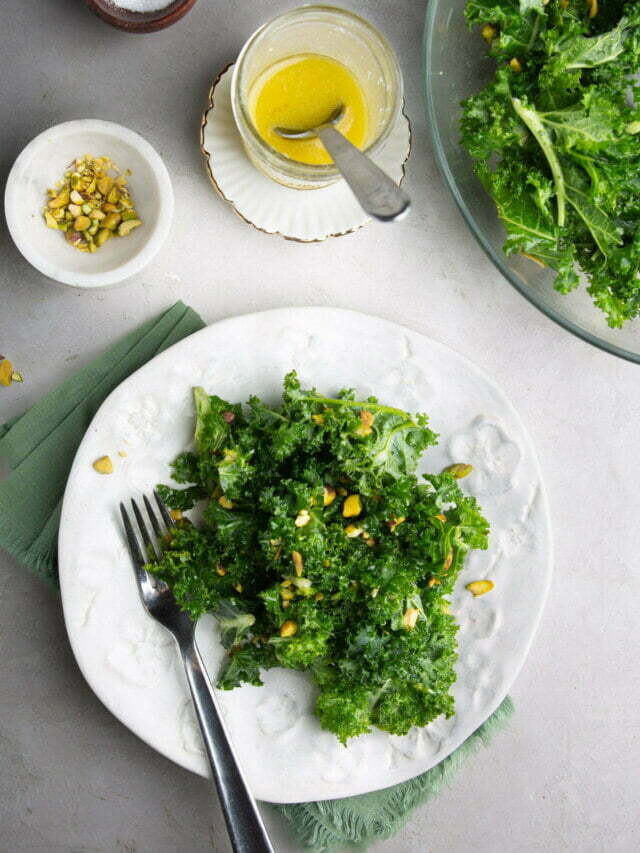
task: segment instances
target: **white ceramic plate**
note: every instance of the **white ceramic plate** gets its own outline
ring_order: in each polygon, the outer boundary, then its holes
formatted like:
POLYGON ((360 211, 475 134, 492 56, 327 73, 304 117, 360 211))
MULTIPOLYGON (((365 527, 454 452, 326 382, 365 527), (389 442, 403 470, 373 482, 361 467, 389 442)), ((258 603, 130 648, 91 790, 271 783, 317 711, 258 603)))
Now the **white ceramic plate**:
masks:
POLYGON ((5 212, 11 236, 23 256, 44 275, 61 283, 81 288, 96 288, 109 286, 122 282, 142 270, 158 252, 169 232, 173 215, 174 195, 168 171, 155 149, 137 133, 113 122, 91 119, 64 122, 40 134, 29 143, 17 158, 8 177, 5 193, 5 212), (85 154, 110 157, 122 171, 131 170, 130 186, 134 202, 143 224, 125 239, 112 240, 94 254, 79 253, 67 244, 62 233, 46 227, 41 214, 46 201, 46 190, 55 186, 74 159, 85 154))
MULTIPOLYGON (((349 796, 395 784, 427 770, 452 751, 493 712, 506 694, 525 659, 543 608, 551 572, 550 528, 545 496, 534 452, 522 423, 502 392, 472 364, 444 346, 392 323, 343 310, 295 307, 226 320, 200 331, 152 360, 115 390, 99 410, 79 449, 66 489, 59 540, 60 572, 66 626, 78 664, 95 693, 122 722, 161 753, 198 774, 207 772, 183 675, 170 637, 142 611, 118 518, 118 502, 169 480, 168 461, 190 444, 193 422, 190 387, 198 385, 233 401, 244 401, 253 393, 276 403, 284 373, 296 367, 303 381, 331 394, 345 386, 354 387, 360 397, 374 393, 394 405, 429 413, 433 428, 441 434, 440 446, 427 452, 425 467, 435 472, 455 460, 473 463, 475 470, 461 485, 478 497, 492 525, 491 551, 472 554, 453 598, 453 610, 461 626, 455 716, 398 738, 379 731, 353 740, 346 749, 320 728, 312 714, 313 690, 304 674, 278 668, 265 673, 265 686, 219 693, 230 732, 254 794, 265 801, 290 802, 349 796), (494 591, 475 599, 463 585, 483 577, 495 581, 494 591), (112 456, 116 471, 110 476, 96 474, 91 463, 105 453, 112 456)), ((210 675, 214 680, 223 655, 212 618, 204 617, 197 633, 210 675)))

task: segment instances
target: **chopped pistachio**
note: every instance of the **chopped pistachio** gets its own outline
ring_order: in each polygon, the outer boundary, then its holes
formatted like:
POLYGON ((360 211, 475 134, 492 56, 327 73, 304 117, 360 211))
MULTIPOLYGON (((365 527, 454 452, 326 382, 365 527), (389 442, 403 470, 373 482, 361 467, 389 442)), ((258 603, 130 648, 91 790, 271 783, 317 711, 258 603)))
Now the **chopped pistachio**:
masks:
POLYGON ((375 417, 371 411, 363 409, 359 414, 360 424, 355 431, 356 435, 363 437, 370 435, 372 431, 372 427, 375 417))
POLYGON ((494 583, 490 580, 478 580, 470 583, 466 585, 466 589, 468 590, 476 597, 480 596, 489 592, 495 587, 494 583))
POLYGON ((360 516, 362 509, 362 502, 360 496, 357 494, 352 494, 347 497, 344 502, 342 511, 343 517, 347 518, 360 516))
POLYGON ((120 222, 121 216, 117 213, 109 213, 102 222, 102 226, 107 229, 111 231, 115 231, 120 222))
POLYGON ((329 506, 335 500, 336 496, 336 489, 332 486, 325 486, 323 496, 323 506, 329 506))
POLYGON ((125 176, 109 174, 120 171, 109 157, 96 157, 85 155, 74 160, 72 164, 64 173, 64 179, 57 182, 56 186, 47 190, 47 203, 43 212, 45 223, 51 229, 66 232, 67 242, 79 251, 90 253, 97 251, 114 233, 123 238, 142 224, 134 206, 125 176))
POLYGON ((301 553, 297 551, 293 551, 291 555, 294 567, 295 574, 297 577, 301 577, 303 572, 304 565, 303 560, 301 553))
POLYGON ((70 199, 69 192, 65 190, 49 201, 48 206, 50 209, 54 209, 63 208, 68 204, 70 199))
POLYGON ((100 194, 106 197, 109 193, 114 184, 114 180, 108 176, 104 176, 98 180, 97 184, 97 188, 100 194))
POLYGON ((294 522, 296 527, 303 527, 307 525, 311 521, 311 517, 309 511, 303 508, 298 514, 294 522))
POLYGON ((7 387, 11 385, 14 381, 19 383, 23 381, 22 375, 18 372, 14 370, 12 362, 8 359, 0 355, 0 385, 7 387))
POLYGON ((93 467, 96 472, 100 474, 111 474, 113 471, 113 464, 111 458, 107 455, 99 458, 93 463, 93 467))
POLYGON ((415 627, 419 616, 419 610, 415 608, 408 608, 405 612, 402 619, 402 624, 406 629, 411 630, 415 627))
POLYGON ((473 470, 473 465, 466 463, 454 463, 444 468, 442 473, 447 473, 452 475, 456 479, 461 479, 467 477, 473 470))
POLYGON ((137 219, 132 219, 130 220, 121 222, 118 228, 118 235, 122 237, 126 236, 133 230, 138 227, 142 225, 141 220, 137 219))
POLYGON ((496 28, 490 24, 485 24, 482 28, 481 33, 482 37, 488 42, 490 42, 494 39, 497 34, 496 28))
POLYGON ((96 235, 95 244, 99 247, 101 246, 112 236, 113 232, 106 228, 101 228, 96 235))

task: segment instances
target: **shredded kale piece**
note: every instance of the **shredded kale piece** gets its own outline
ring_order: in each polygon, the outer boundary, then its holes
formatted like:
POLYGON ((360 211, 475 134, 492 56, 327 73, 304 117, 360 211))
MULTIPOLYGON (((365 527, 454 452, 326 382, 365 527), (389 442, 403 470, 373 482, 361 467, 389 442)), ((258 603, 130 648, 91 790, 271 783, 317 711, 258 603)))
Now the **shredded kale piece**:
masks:
POLYGON ((586 277, 589 293, 612 327, 620 327, 640 314, 640 155, 640 5, 634 0, 609 0, 605 3, 565 0, 468 0, 464 14, 470 27, 478 25, 498 66, 492 80, 483 90, 463 102, 462 143, 474 160, 478 176, 496 203, 498 214, 507 232, 505 254, 519 253, 555 271, 555 289, 567 293, 579 285, 578 270, 586 277))
POLYGON ((322 725, 344 742, 375 727, 398 734, 455 711, 450 689, 455 680, 456 624, 447 603, 468 550, 487 548, 488 525, 473 497, 466 496, 451 473, 415 475, 421 453, 438 440, 425 415, 414 416, 372 398, 358 402, 347 389, 333 399, 302 388, 294 372, 286 376, 281 407, 270 407, 253 397, 244 409, 194 388, 196 453, 182 453, 173 464, 174 479, 187 488, 158 487, 171 508, 183 510, 204 498, 203 520, 197 525, 183 516, 165 541, 163 556, 148 568, 170 585, 180 606, 195 619, 207 611, 216 617, 228 656, 218 683, 222 689, 261 684, 261 670, 279 666, 306 671, 319 690, 315 711, 322 725))

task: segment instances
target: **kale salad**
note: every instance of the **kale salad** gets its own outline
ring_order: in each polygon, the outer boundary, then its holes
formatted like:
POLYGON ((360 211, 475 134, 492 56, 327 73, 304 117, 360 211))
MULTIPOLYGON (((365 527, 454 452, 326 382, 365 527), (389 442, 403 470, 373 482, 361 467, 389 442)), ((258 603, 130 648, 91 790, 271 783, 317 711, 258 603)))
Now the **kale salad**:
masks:
POLYGON ((468 0, 464 11, 468 25, 479 28, 498 67, 489 85, 463 103, 462 144, 474 159, 476 172, 494 201, 508 236, 504 249, 507 254, 520 253, 555 272, 555 288, 564 294, 579 286, 579 271, 586 277, 589 293, 612 327, 619 327, 640 314, 640 88, 637 77, 640 70, 640 2, 631 0, 468 0))
POLYGON ((474 498, 463 494, 457 481, 472 469, 461 462, 439 474, 415 475, 422 452, 438 441, 425 415, 414 416, 372 398, 358 402, 347 389, 333 399, 303 388, 293 371, 285 379, 281 406, 270 407, 253 396, 243 408, 195 388, 195 451, 182 453, 172 464, 173 478, 181 487, 159 486, 160 497, 174 510, 175 526, 166 539, 162 557, 147 568, 169 584, 180 606, 194 618, 209 612, 217 618, 227 658, 217 686, 226 689, 261 684, 261 669, 284 667, 306 671, 318 690, 315 709, 321 725, 344 742, 376 727, 397 735, 453 712, 457 626, 447 602, 469 549, 486 549, 489 527, 474 498), (202 518, 195 524, 182 514, 198 505, 202 518))

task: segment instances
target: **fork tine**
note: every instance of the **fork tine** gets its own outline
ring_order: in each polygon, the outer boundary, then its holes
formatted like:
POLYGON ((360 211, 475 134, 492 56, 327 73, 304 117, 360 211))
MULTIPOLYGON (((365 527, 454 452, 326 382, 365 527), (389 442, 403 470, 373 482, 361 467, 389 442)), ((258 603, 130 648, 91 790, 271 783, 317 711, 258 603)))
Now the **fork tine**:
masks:
POLYGON ((147 554, 147 563, 151 559, 158 556, 157 550, 153 541, 149 533, 142 514, 137 504, 134 499, 131 499, 131 503, 138 526, 147 554))
POLYGON ((155 534, 158 539, 162 538, 166 531, 163 531, 159 523, 152 505, 147 496, 143 494, 143 499, 147 512, 149 518, 155 534))
POLYGON ((146 563, 141 552, 140 547, 128 514, 123 503, 121 501, 120 509, 130 553, 135 567, 140 570, 146 563))
POLYGON ((161 515, 168 529, 170 529, 175 526, 167 508, 162 501, 157 491, 158 490, 154 490, 154 496, 159 509, 161 515))

